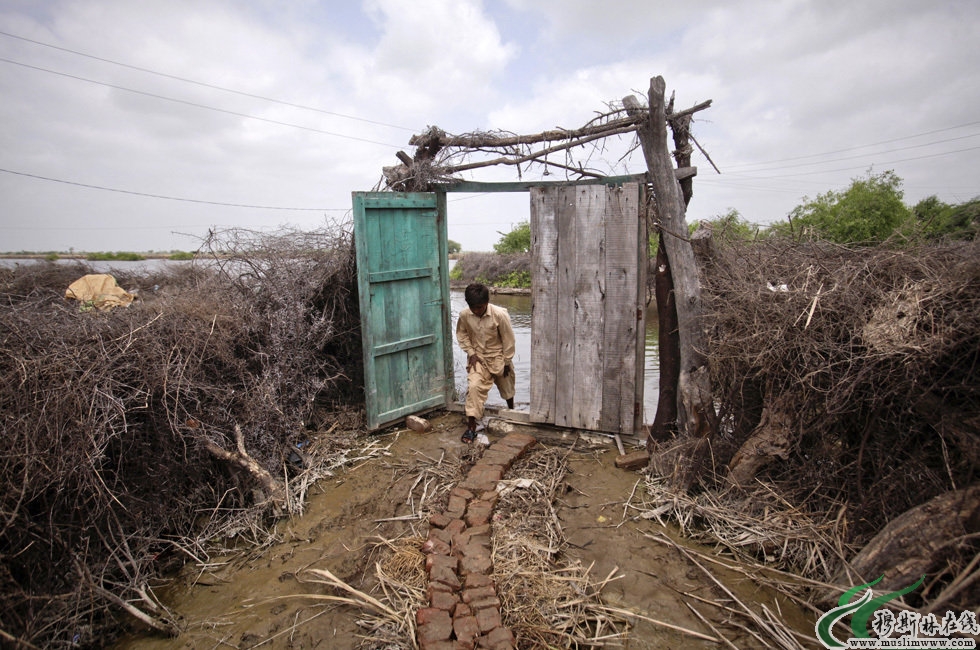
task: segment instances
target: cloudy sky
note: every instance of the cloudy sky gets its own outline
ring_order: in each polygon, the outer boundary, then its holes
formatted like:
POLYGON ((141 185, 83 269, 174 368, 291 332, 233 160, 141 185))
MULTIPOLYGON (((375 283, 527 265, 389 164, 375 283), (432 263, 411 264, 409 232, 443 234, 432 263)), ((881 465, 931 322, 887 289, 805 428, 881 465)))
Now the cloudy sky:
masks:
MULTIPOLYGON (((734 207, 749 221, 765 224, 782 218, 805 197, 845 188, 853 178, 892 169, 903 179, 908 204, 933 194, 952 204, 980 196, 980 3, 975 0, 690 0, 606 0, 0 0, 0 251, 195 250, 209 228, 310 229, 350 219, 351 191, 373 188, 411 136, 433 124, 453 134, 495 129, 525 133, 557 127, 576 128, 627 94, 645 95, 651 76, 662 75, 681 109, 711 98, 713 107, 698 114, 693 133, 723 173, 716 174, 701 153, 688 220, 712 217, 734 207)), ((488 250, 514 224, 527 218, 527 195, 450 195, 449 237, 468 250, 488 250)), ((644 172, 641 154, 620 159, 628 140, 588 154, 590 165, 612 174, 644 172)), ((473 180, 517 180, 513 168, 475 171, 473 180)))

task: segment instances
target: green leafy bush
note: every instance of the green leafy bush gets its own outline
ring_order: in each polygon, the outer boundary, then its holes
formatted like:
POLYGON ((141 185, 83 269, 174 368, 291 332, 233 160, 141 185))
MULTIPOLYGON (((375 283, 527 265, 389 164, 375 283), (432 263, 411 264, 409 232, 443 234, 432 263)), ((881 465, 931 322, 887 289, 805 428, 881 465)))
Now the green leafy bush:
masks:
POLYGON ((516 226, 508 233, 498 233, 503 236, 498 243, 494 245, 494 251, 499 254, 526 253, 530 251, 531 243, 531 237, 529 221, 523 221, 516 226))
POLYGON ((791 231, 797 235, 808 231, 819 238, 838 243, 871 244, 882 242, 911 217, 911 211, 903 202, 902 180, 892 171, 886 171, 879 174, 868 173, 867 177, 853 180, 849 188, 841 192, 829 191, 796 207, 789 215, 790 224, 774 224, 774 231, 781 232, 791 231))

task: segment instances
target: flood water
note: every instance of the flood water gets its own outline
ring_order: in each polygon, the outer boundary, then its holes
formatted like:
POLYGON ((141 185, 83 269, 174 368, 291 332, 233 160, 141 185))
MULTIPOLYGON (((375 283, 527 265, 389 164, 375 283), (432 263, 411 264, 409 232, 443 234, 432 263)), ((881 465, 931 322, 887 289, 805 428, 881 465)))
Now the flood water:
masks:
MULTIPOLYGON (((531 296, 498 294, 491 296, 491 302, 505 308, 509 311, 515 335, 516 345, 514 363, 516 374, 515 406, 517 410, 527 410, 530 402, 529 392, 531 360, 530 356, 531 338, 531 296)), ((659 380, 657 314, 655 308, 649 308, 646 317, 644 401, 644 423, 653 422, 656 410, 659 380)), ((454 371, 457 394, 464 395, 466 387, 465 355, 454 340, 454 371)), ((466 307, 462 291, 451 291, 452 327, 454 333, 459 312, 466 307)), ((505 403, 495 388, 492 388, 488 400, 488 405, 503 407, 505 403)))

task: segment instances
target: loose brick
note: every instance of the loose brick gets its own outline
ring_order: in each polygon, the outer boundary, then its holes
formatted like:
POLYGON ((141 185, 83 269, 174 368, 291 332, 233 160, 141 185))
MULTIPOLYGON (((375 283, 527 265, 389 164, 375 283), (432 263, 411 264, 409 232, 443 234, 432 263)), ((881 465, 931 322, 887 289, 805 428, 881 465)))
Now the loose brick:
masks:
POLYGON ((434 608, 420 608, 416 613, 416 621, 417 625, 421 626, 449 618, 448 612, 434 608))
POLYGON ((482 610, 490 608, 499 610, 501 603, 499 599, 495 596, 491 597, 483 598, 468 603, 472 610, 478 612, 482 610))
POLYGON ((428 554, 436 554, 448 556, 451 552, 451 546, 444 541, 436 537, 430 537, 421 547, 422 552, 428 554))
POLYGON ((475 616, 457 616, 453 622, 453 628, 457 640, 465 647, 473 648, 477 638, 482 634, 475 616))
POLYGON ((440 610, 444 618, 418 626, 417 631, 418 640, 422 647, 429 648, 433 648, 432 643, 442 641, 450 641, 452 634, 452 620, 447 612, 440 610))
POLYGON ((649 464, 649 453, 645 450, 639 450, 618 456, 615 460, 615 464, 617 468, 633 471, 641 469, 645 467, 649 464))
POLYGON ((466 486, 466 488, 479 492, 494 490, 496 487, 498 479, 492 479, 485 477, 480 477, 471 475, 464 480, 461 484, 466 486))
POLYGON ((456 571, 452 568, 441 566, 434 566, 429 573, 430 580, 434 582, 439 582, 448 586, 452 591, 460 590, 461 584, 457 575, 456 571))
POLYGON ((474 498, 476 494, 458 485, 452 489, 450 493, 451 496, 455 495, 460 497, 468 501, 474 498))
POLYGON ((408 428, 418 432, 426 432, 431 430, 431 423, 426 419, 412 415, 411 415, 406 418, 406 424, 408 428))
POLYGON ((489 449, 483 456, 479 462, 494 465, 498 465, 502 467, 506 470, 510 468, 515 459, 516 454, 509 448, 501 449, 489 449))
POLYGON ((488 533, 479 534, 464 534, 453 539, 454 546, 461 547, 471 544, 477 544, 489 550, 492 544, 488 533))
POLYGON ((484 501, 477 500, 470 502, 466 512, 465 520, 468 525, 474 527, 488 524, 493 508, 491 503, 484 501))
POLYGON ((437 538, 448 544, 452 544, 452 534, 448 531, 444 529, 434 528, 430 528, 428 532, 428 539, 437 538))
POLYGON ((500 442, 504 444, 517 447, 518 446, 522 447, 525 449, 529 448, 538 442, 533 436, 517 432, 512 432, 503 438, 500 442))
POLYGON ((425 564, 426 571, 430 573, 435 567, 444 567, 454 571, 457 565, 457 561, 455 559, 445 555, 431 554, 426 557, 425 564))
POLYGON ((499 499, 499 492, 495 490, 483 492, 479 497, 480 501, 487 502, 493 507, 496 505, 499 499))
POLYGON ((464 588, 469 589, 475 589, 483 587, 494 587, 493 579, 489 575, 474 573, 465 574, 464 588))
POLYGON ((491 531, 489 524, 485 524, 480 526, 473 526, 466 529, 464 533, 467 537, 472 538, 479 536, 489 536, 491 531))
POLYGON ((450 494, 447 510, 447 513, 455 518, 460 518, 465 511, 467 506, 467 500, 459 495, 450 494))
POLYGON ((500 465, 484 464, 478 464, 473 468, 467 478, 477 478, 481 480, 486 479, 486 480, 499 481, 503 476, 505 472, 504 468, 500 465))
POLYGON ((484 608, 486 609, 476 610, 475 616, 479 627, 482 633, 487 633, 497 627, 501 626, 501 618, 498 608, 484 608))
POLYGON ((456 595, 450 591, 434 590, 431 592, 430 603, 430 607, 452 613, 458 601, 458 599, 456 595))
POLYGON ((492 567, 492 563, 489 557, 464 557, 459 558, 459 572, 464 575, 470 573, 478 573, 489 574, 492 567))
POLYGON ((428 521, 429 525, 438 529, 444 529, 452 519, 443 513, 439 512, 429 514, 428 521))
POLYGON ((440 640, 430 641, 420 641, 419 646, 421 650, 457 650, 453 641, 440 640))
POLYGON ((469 543, 458 548, 458 555, 464 557, 481 557, 490 558, 490 551, 488 547, 478 542, 470 541, 469 543))
POLYGON ((464 531, 467 527, 466 523, 462 520, 461 515, 449 523, 444 529, 452 535, 455 535, 464 531))
POLYGON ((462 601, 468 604, 478 600, 490 597, 496 597, 495 589, 491 586, 483 586, 479 587, 464 588, 462 592, 462 601))
POLYGON ((456 605, 454 612, 454 618, 459 618, 467 616, 472 616, 472 610, 469 605, 461 602, 456 605))
POLYGON ((512 632, 509 628, 501 626, 490 631, 485 637, 486 640, 494 650, 504 650, 515 647, 516 641, 512 632))

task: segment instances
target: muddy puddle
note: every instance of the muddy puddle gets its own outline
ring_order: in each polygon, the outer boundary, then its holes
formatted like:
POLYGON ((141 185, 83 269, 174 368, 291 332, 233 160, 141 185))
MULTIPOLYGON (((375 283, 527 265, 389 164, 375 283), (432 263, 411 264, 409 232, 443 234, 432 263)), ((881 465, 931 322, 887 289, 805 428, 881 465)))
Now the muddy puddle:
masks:
MULTIPOLYGON (((421 434, 406 430, 379 436, 386 453, 323 482, 311 493, 305 515, 276 524, 277 541, 259 549, 208 557, 205 563, 187 563, 168 584, 155 587, 158 595, 178 619, 182 634, 176 638, 134 633, 113 646, 117 650, 199 648, 318 648, 344 650, 363 647, 363 609, 317 599, 333 591, 303 579, 307 569, 325 569, 366 594, 377 587, 372 571, 384 540, 425 534, 428 526, 416 517, 418 503, 435 484, 434 475, 449 481, 473 454, 473 448, 460 442, 461 415, 450 413, 432 417, 433 431, 421 434)), ((758 586, 747 567, 738 572, 705 562, 692 562, 687 552, 709 557, 713 550, 684 540, 677 530, 637 516, 642 509, 644 484, 639 473, 617 469, 613 464, 618 452, 613 445, 580 450, 580 444, 568 452, 565 487, 555 507, 566 542, 564 558, 590 567, 597 582, 613 575, 602 589, 604 604, 634 613, 629 637, 619 648, 714 648, 726 645, 702 640, 680 630, 691 630, 712 637, 722 635, 739 648, 766 647, 742 628, 744 615, 732 613, 743 606, 779 620, 803 647, 817 647, 813 640, 814 613, 806 613, 771 589, 758 586)))

